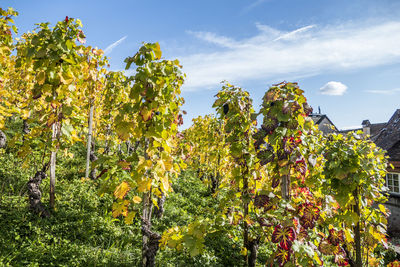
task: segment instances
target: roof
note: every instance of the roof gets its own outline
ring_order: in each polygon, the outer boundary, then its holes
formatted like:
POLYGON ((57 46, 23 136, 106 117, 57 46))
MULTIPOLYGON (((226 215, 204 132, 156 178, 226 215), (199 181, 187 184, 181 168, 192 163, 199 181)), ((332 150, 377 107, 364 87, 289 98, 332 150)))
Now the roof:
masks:
POLYGON ((334 124, 330 120, 326 115, 322 114, 311 114, 310 116, 314 122, 323 133, 326 134, 335 132, 346 133, 353 131, 363 130, 363 128, 369 128, 369 134, 371 139, 376 145, 385 150, 386 150, 391 162, 396 162, 395 170, 400 170, 400 109, 397 109, 387 123, 377 123, 371 124, 369 120, 362 120, 362 127, 358 128, 338 131, 334 124), (332 126, 334 127, 332 130, 332 126))
MULTIPOLYGON (((385 127, 387 123, 379 123, 371 124, 367 119, 368 123, 365 123, 366 120, 364 120, 363 123, 366 127, 367 126, 369 122, 370 132, 371 139, 375 139, 373 138, 380 133, 381 129, 385 127)), ((357 128, 351 129, 341 130, 340 133, 347 133, 351 131, 354 131, 363 130, 362 126, 361 128, 357 128)))
MULTIPOLYGON (((400 162, 400 109, 397 109, 387 123, 377 123, 371 124, 369 120, 363 120, 362 127, 358 128, 345 130, 341 130, 340 133, 346 133, 352 131, 363 130, 364 127, 368 127, 370 131, 370 137, 373 142, 378 146, 383 149, 387 151, 387 155, 389 156, 391 161, 400 162)), ((325 114, 311 114, 310 116, 313 121, 324 134, 335 132, 339 132, 336 127, 331 121, 325 114)))
POLYGON ((400 138, 400 109, 397 109, 385 126, 381 128, 378 134, 371 139, 376 143, 377 147, 378 146, 386 150, 388 150, 392 148, 395 144, 399 142, 400 138))
POLYGON ((388 124, 386 123, 374 123, 376 124, 371 124, 370 127, 370 133, 371 137, 373 137, 379 134, 382 129, 388 124))
POLYGON ((318 125, 318 128, 325 134, 334 132, 338 132, 338 130, 337 128, 329 118, 324 114, 310 114, 311 119, 313 120, 315 125, 318 125), (328 123, 322 124, 325 119, 328 123), (332 126, 333 128, 333 129, 331 128, 332 126))

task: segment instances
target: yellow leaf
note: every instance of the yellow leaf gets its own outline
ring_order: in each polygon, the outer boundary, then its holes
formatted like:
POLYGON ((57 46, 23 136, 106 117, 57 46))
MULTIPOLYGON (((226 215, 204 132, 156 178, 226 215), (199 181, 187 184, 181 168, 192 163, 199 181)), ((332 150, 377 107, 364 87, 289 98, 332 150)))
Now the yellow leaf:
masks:
POLYGON ((114 195, 116 198, 123 199, 128 192, 130 191, 130 187, 128 183, 124 181, 118 186, 117 187, 114 192, 114 195))
POLYGON ((162 55, 162 54, 159 43, 157 41, 155 44, 156 46, 154 50, 153 50, 155 54, 156 59, 160 59, 162 55))
POLYGON ((128 213, 125 218, 125 223, 128 224, 128 225, 133 223, 133 219, 135 218, 136 212, 132 211, 128 213))
POLYGON ((138 196, 134 196, 136 197, 133 197, 133 202, 136 203, 136 204, 141 202, 142 200, 142 198, 138 196))
POLYGON ((155 140, 153 142, 153 147, 160 147, 161 145, 161 143, 155 140))
POLYGON ((349 229, 344 229, 345 237, 347 242, 350 243, 354 241, 353 235, 350 231, 349 229))
POLYGON ((314 255, 313 259, 321 266, 323 266, 323 262, 322 261, 319 257, 317 253, 317 252, 314 251, 314 255))
POLYGON ((130 170, 131 166, 129 162, 124 161, 120 161, 119 160, 118 165, 122 167, 122 169, 126 170, 130 170))
POLYGON ((28 118, 30 114, 30 110, 23 109, 25 110, 21 110, 22 112, 21 116, 23 120, 29 119, 28 118))
POLYGON ((159 209, 158 203, 156 199, 154 198, 151 199, 154 206, 158 209, 159 209))
POLYGON ((169 171, 171 170, 173 166, 172 161, 164 161, 164 165, 166 170, 169 171))
POLYGON ((128 214, 128 210, 127 210, 130 203, 128 200, 126 200, 122 201, 114 202, 112 206, 112 215, 114 218, 117 217, 122 214, 123 216, 127 216, 128 214))
POLYGON ((40 85, 44 84, 46 76, 45 78, 45 73, 46 72, 42 71, 37 75, 36 79, 38 84, 40 85))
POLYGON ((140 114, 142 117, 143 121, 147 121, 151 119, 153 111, 152 113, 152 110, 148 110, 145 106, 145 108, 141 110, 140 114))
POLYGON ((169 178, 165 175, 161 177, 162 187, 162 191, 165 193, 169 191, 170 185, 168 179, 169 178))
POLYGON ((150 168, 152 165, 153 164, 151 160, 146 160, 145 162, 145 166, 148 168, 150 168))
POLYGON ((144 179, 139 181, 138 184, 138 191, 141 192, 146 192, 150 190, 152 182, 152 180, 148 178, 144 177, 144 179))
POLYGON ((159 198, 160 198, 162 194, 160 190, 157 188, 156 187, 153 191, 154 195, 158 197, 159 198))
POLYGON ((66 84, 71 84, 73 82, 74 78, 71 74, 66 72, 61 72, 63 73, 59 73, 59 75, 61 83, 66 84))
POLYGON ((187 165, 186 163, 182 161, 182 158, 179 164, 180 168, 182 169, 186 169, 187 165))
POLYGON ((169 132, 164 129, 161 134, 162 138, 165 140, 167 140, 169 136, 168 133, 169 132))
POLYGON ((82 139, 78 137, 77 133, 74 129, 71 133, 72 142, 77 142, 82 141, 82 139))
POLYGON ((378 206, 381 212, 386 215, 387 213, 385 206, 381 204, 378 205, 378 206))
POLYGON ((47 122, 47 126, 50 127, 53 123, 57 121, 58 117, 55 113, 51 113, 51 114, 47 122))
POLYGON ((247 249, 248 248, 242 247, 241 252, 240 251, 241 255, 246 256, 247 254, 247 249))

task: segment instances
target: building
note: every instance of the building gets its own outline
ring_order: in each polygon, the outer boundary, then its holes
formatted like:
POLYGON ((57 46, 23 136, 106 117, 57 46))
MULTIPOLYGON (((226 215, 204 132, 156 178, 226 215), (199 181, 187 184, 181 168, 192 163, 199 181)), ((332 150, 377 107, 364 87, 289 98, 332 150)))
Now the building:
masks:
POLYGON ((314 124, 318 126, 318 129, 324 133, 324 134, 328 134, 338 132, 338 130, 331 120, 325 114, 321 114, 321 110, 319 106, 318 108, 318 113, 312 113, 310 116, 314 122, 314 124))
POLYGON ((389 189, 389 199, 385 206, 392 212, 388 220, 388 232, 394 235, 400 236, 400 109, 396 110, 388 122, 380 123, 372 123, 368 120, 362 121, 360 128, 344 130, 339 131, 330 119, 325 114, 321 114, 320 108, 318 108, 319 112, 311 114, 310 116, 314 122, 324 134, 337 133, 344 133, 361 130, 364 134, 369 135, 371 139, 376 145, 385 150, 386 150, 389 157, 388 173, 386 177, 386 185, 389 189))
POLYGON ((387 151, 387 155, 389 156, 389 160, 388 173, 386 177, 386 185, 389 189, 389 201, 385 203, 386 207, 390 209, 391 213, 388 223, 388 230, 391 234, 400 235, 400 157, 400 109, 397 109, 389 120, 388 122, 371 124, 369 120, 364 120, 362 123, 362 128, 340 131, 343 132, 362 130, 366 134, 370 135, 371 140, 379 147, 387 151))

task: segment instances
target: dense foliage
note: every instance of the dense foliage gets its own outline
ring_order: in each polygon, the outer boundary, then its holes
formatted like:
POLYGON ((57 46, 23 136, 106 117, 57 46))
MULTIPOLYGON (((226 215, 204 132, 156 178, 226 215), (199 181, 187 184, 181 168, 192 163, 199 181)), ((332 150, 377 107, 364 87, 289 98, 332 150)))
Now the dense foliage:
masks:
POLYGON ((387 161, 383 151, 379 149, 361 133, 321 135, 309 116, 312 110, 297 83, 284 82, 270 87, 264 95, 261 109, 257 112, 247 91, 225 82, 214 103, 215 114, 194 119, 192 126, 181 132, 178 128, 183 122, 181 87, 185 78, 178 60, 163 59, 159 43, 144 43, 137 53, 125 59, 126 69, 135 67, 134 75, 128 77, 122 71, 110 72, 102 50, 85 45, 85 38, 80 20, 67 17, 52 27, 47 23, 40 23, 35 30, 15 38, 16 29, 11 18, 18 14, 11 9, 0 9, 0 227, 0 265, 61 266, 132 266, 260 266, 381 266, 394 259, 388 251, 386 237, 387 210, 381 203, 386 202, 384 182, 387 161))

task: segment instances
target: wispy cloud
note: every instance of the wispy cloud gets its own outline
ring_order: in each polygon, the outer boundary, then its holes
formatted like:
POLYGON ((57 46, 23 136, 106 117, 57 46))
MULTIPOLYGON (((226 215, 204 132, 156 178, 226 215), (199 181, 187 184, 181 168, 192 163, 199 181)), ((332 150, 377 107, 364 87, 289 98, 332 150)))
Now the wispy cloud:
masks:
POLYGON ((292 40, 296 38, 296 36, 307 31, 307 30, 311 29, 315 27, 315 25, 309 25, 295 30, 288 33, 282 35, 273 40, 273 41, 284 40, 292 40))
POLYGON ((194 36, 199 39, 224 47, 230 48, 234 48, 238 46, 238 43, 232 39, 224 36, 220 36, 214 33, 208 32, 200 32, 188 31, 186 32, 194 36))
POLYGON ((400 21, 389 21, 374 25, 366 24, 356 24, 336 25, 322 27, 313 25, 303 27, 287 33, 262 24, 255 24, 259 31, 254 37, 238 40, 228 36, 223 36, 210 32, 189 32, 201 41, 216 45, 208 52, 188 54, 179 57, 187 75, 187 79, 184 90, 194 90, 218 87, 221 80, 228 80, 235 83, 252 80, 262 80, 266 82, 276 82, 280 79, 293 79, 299 77, 313 76, 323 72, 344 71, 395 63, 400 61, 400 21))
POLYGON ((106 55, 110 54, 114 48, 123 42, 127 37, 128 36, 125 36, 123 37, 110 45, 105 48, 104 53, 106 55))
POLYGON ((243 13, 246 13, 260 5, 266 2, 271 1, 269 0, 257 0, 255 1, 249 5, 247 6, 243 9, 243 13))
POLYGON ((389 95, 393 95, 400 92, 400 88, 393 88, 395 89, 383 90, 367 90, 365 91, 371 93, 376 94, 389 95))
POLYGON ((348 87, 344 84, 340 82, 332 81, 330 81, 320 88, 320 93, 326 95, 330 95, 339 96, 343 95, 346 91, 348 87))

